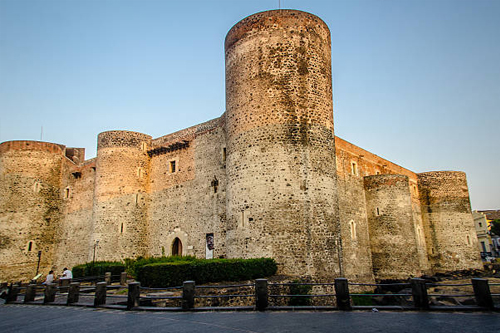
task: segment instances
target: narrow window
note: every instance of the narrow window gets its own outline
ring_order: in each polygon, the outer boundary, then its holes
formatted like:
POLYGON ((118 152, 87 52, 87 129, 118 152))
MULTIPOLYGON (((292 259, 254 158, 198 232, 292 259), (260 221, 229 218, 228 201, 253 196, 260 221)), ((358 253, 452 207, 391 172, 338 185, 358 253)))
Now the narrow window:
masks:
POLYGON ((142 178, 144 175, 144 169, 140 167, 139 167, 137 171, 137 174, 139 178, 142 178))
POLYGON ((176 171, 176 161, 174 160, 175 161, 170 161, 170 173, 175 173, 176 171))
POLYGON ((471 245, 471 242, 470 237, 471 236, 467 235, 467 244, 470 245, 471 245))
POLYGON ((482 241, 481 240, 482 252, 487 252, 485 243, 486 242, 482 241))
POLYGON ((39 183, 38 181, 34 183, 34 187, 33 188, 35 193, 38 193, 40 190, 40 184, 41 186, 40 181, 39 183))
POLYGON ((351 167, 351 171, 353 175, 358 175, 357 164, 356 162, 352 162, 351 167))
POLYGON ((224 147, 222 153, 222 160, 224 164, 226 161, 226 147, 224 147))
POLYGON ((121 224, 121 228, 120 232, 123 233, 124 226, 122 222, 121 224))
POLYGON ((352 240, 356 240, 357 239, 356 230, 356 225, 354 221, 350 221, 351 233, 351 238, 352 240))
POLYGON ((482 223, 480 222, 478 223, 480 228, 482 227, 482 223))
POLYGON ((245 212, 243 209, 241 212, 241 226, 244 227, 245 225, 245 212))
POLYGON ((218 184, 219 184, 218 180, 215 175, 214 178, 211 182, 211 187, 213 187, 214 193, 217 193, 218 184))
POLYGON ((65 197, 67 200, 70 196, 70 190, 71 189, 67 188, 65 190, 65 197))
POLYGON ((135 197, 135 203, 137 206, 139 199, 139 194, 136 194, 135 197))
POLYGON ((147 149, 147 144, 144 142, 142 142, 141 147, 143 151, 146 151, 147 149))
POLYGON ((376 215, 379 216, 380 214, 379 208, 377 206, 376 211, 376 215))
POLYGON ((33 243, 31 240, 28 244, 28 252, 31 252, 32 251, 32 247, 33 243))

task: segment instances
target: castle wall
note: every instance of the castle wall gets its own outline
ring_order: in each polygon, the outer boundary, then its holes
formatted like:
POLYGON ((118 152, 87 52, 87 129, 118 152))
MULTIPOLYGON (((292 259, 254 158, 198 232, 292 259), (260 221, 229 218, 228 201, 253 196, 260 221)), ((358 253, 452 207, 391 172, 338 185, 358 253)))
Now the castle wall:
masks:
POLYGON ((143 256, 147 254, 148 234, 148 219, 147 214, 149 197, 147 193, 149 185, 150 170, 148 150, 151 145, 151 136, 140 133, 125 131, 110 131, 99 134, 96 165, 95 194, 93 212, 93 244, 98 241, 98 259, 103 260, 119 260, 129 257, 143 256))
POLYGON ((31 278, 35 276, 38 260, 38 251, 41 251, 40 273, 51 267, 54 256, 54 247, 56 243, 56 233, 60 224, 61 214, 60 209, 61 167, 64 146, 44 142, 24 141, 11 141, 0 144, 0 280, 31 278))
POLYGON ((275 258, 279 266, 279 272, 294 275, 310 275, 317 278, 337 276, 339 272, 339 236, 337 190, 335 176, 331 74, 330 35, 327 25, 314 15, 292 10, 263 12, 247 17, 232 28, 226 37, 226 121, 227 143, 227 252, 229 257, 255 257, 266 256, 275 258))
POLYGON ((151 202, 149 209, 149 231, 151 239, 149 253, 154 256, 165 255, 171 255, 174 241, 177 237, 182 242, 182 255, 192 255, 202 258, 206 258, 206 239, 207 235, 213 234, 214 242, 213 257, 225 257, 225 231, 226 183, 224 154, 225 142, 224 128, 222 124, 223 117, 186 130, 178 132, 173 135, 153 140, 153 147, 169 146, 178 142, 189 142, 189 147, 153 157, 151 161, 151 175, 152 179, 150 196, 151 202), (174 174, 169 169, 169 162, 173 160, 177 161, 178 169, 174 174))
POLYGON ((92 236, 93 230, 93 205, 96 169, 96 164, 95 159, 86 161, 82 164, 76 164, 68 159, 63 159, 62 194, 62 211, 63 215, 57 235, 58 240, 55 253, 53 268, 59 274, 63 267, 72 267, 76 265, 91 261, 93 252, 92 236))
POLYGON ((364 182, 372 257, 372 261, 374 274, 377 279, 384 279, 405 278, 421 275, 420 264, 418 258, 418 245, 415 232, 408 177, 403 175, 375 175, 364 177, 364 182))
POLYGON ((470 205, 469 195, 465 173, 449 171, 437 171, 418 174, 420 192, 425 235, 427 244, 430 264, 435 272, 440 272, 473 268, 482 268, 475 230, 470 205))
POLYGON ((417 241, 417 258, 422 272, 430 274, 430 266, 427 258, 426 241, 424 236, 419 194, 417 184, 418 179, 417 174, 385 159, 350 143, 336 136, 336 150, 339 191, 339 204, 341 217, 343 249, 343 256, 345 260, 345 275, 353 274, 358 279, 363 269, 371 268, 371 255, 368 232, 368 225, 364 182, 363 178, 371 175, 394 174, 404 175, 408 177, 411 198, 413 226, 417 241), (360 237, 353 242, 352 235, 353 224, 360 237))

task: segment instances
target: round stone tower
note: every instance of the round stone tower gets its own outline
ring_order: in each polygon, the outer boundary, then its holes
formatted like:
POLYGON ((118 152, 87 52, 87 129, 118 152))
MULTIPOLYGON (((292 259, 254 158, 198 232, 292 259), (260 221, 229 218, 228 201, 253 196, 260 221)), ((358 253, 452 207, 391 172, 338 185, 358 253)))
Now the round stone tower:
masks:
POLYGON ((60 223, 61 193, 61 171, 64 147, 53 143, 30 141, 11 141, 0 144, 0 280, 4 281, 10 278, 28 279, 35 276, 38 260, 38 254, 41 250, 39 273, 50 270, 53 262, 54 248, 57 241, 56 230, 60 223))
POLYGON ((421 275, 415 228, 413 218, 411 198, 408 177, 403 175, 389 175, 376 175, 364 177, 364 182, 372 257, 374 274, 376 279, 391 279, 398 278, 405 279, 411 276, 417 276, 421 275))
POLYGON ((452 271, 472 268, 481 269, 482 265, 477 243, 477 237, 471 212, 468 188, 465 173, 453 171, 437 171, 418 174, 420 198, 422 209, 422 218, 430 263, 434 272, 452 271))
POLYGON ((227 215, 228 219, 227 246, 229 257, 274 257, 278 263, 280 272, 293 275, 313 275, 320 278, 338 275, 341 270, 339 248, 340 244, 334 140, 331 64, 331 45, 329 28, 321 19, 309 13, 293 10, 273 10, 252 15, 237 23, 227 34, 225 42, 226 78, 227 192, 227 215))
MULTIPOLYGON (((99 134, 96 165, 95 197, 93 215, 94 224, 93 243, 90 247, 92 251, 96 246, 97 260, 118 260, 129 257, 144 255, 147 247, 147 197, 149 173, 149 157, 147 153, 151 143, 151 136, 140 133, 125 131, 107 131, 99 134)), ((89 253, 89 259, 92 259, 93 253, 89 253)))

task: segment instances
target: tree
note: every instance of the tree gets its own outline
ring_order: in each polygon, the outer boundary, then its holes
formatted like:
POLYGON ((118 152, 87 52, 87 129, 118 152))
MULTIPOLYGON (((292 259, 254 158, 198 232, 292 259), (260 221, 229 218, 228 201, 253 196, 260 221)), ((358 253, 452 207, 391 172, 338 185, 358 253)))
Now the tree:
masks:
POLYGON ((491 233, 496 235, 499 236, 500 236, 500 219, 495 219, 490 222, 490 229, 491 233))

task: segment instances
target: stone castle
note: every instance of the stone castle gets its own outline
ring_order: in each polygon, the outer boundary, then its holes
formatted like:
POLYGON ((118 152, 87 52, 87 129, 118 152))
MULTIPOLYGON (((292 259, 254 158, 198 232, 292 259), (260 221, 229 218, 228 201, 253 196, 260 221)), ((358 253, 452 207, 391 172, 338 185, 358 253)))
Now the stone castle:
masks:
POLYGON ((226 110, 220 118, 154 139, 149 135, 127 131, 109 131, 98 135, 97 158, 85 160, 84 149, 37 141, 11 141, 0 144, 0 280, 30 278, 35 274, 40 250, 40 272, 96 260, 118 260, 135 256, 190 255, 206 258, 237 258, 272 257, 278 262, 279 273, 325 280, 343 276, 362 282, 391 278, 404 278, 428 273, 481 267, 465 174, 452 171, 415 173, 334 136, 330 33, 326 24, 315 15, 295 10, 272 10, 251 15, 238 23, 227 34, 225 42, 226 76, 226 110))

